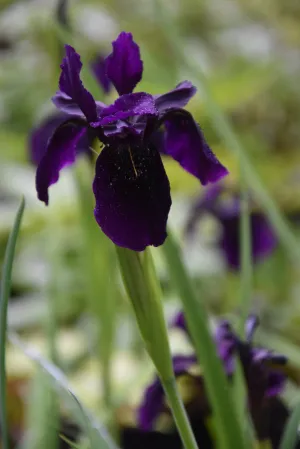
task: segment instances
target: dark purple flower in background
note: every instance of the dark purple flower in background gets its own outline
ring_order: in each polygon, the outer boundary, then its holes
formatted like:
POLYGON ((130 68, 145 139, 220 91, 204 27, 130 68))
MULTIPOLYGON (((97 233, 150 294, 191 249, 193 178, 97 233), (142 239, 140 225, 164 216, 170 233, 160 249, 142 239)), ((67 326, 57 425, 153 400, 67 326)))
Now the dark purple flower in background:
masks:
POLYGON ((38 167, 36 178, 36 185, 39 199, 48 204, 48 187, 58 180, 60 170, 75 161, 77 144, 89 130, 93 130, 104 146, 96 162, 96 172, 93 186, 96 202, 94 214, 97 222, 104 232, 115 244, 141 252, 148 245, 160 246, 166 238, 166 224, 171 203, 170 186, 157 148, 151 138, 164 124, 164 151, 179 162, 181 166, 199 179, 203 185, 214 182, 226 175, 227 171, 220 163, 209 148, 199 127, 190 113, 182 109, 196 92, 195 87, 188 81, 182 82, 173 90, 163 95, 154 96, 143 92, 131 93, 142 77, 143 67, 138 45, 134 42, 131 34, 122 32, 113 44, 113 51, 105 60, 105 73, 120 95, 114 103, 108 106, 95 100, 83 85, 80 78, 81 64, 80 57, 71 46, 66 46, 66 55, 61 66, 62 71, 59 82, 59 90, 53 98, 55 106, 70 117, 58 126, 48 143, 47 150, 38 167))
MULTIPOLYGON (((237 194, 227 191, 223 185, 218 184, 208 188, 195 204, 192 209, 191 215, 187 225, 186 231, 188 236, 193 236, 198 222, 205 212, 214 216, 220 223, 222 227, 222 233, 220 239, 220 246, 223 250, 228 264, 232 269, 238 269, 240 265, 240 200, 237 194)), ((252 248, 252 258, 254 263, 266 257, 274 250, 277 244, 277 239, 266 217, 263 213, 256 211, 252 211, 250 217, 252 248)))
MULTIPOLYGON (((249 389, 253 383, 253 393, 268 397, 276 396, 281 392, 284 386, 286 378, 281 368, 287 361, 285 357, 266 349, 253 346, 253 339, 254 333, 259 323, 257 315, 250 315, 245 324, 245 340, 241 340, 234 332, 229 322, 224 320, 218 325, 215 336, 218 353, 220 358, 223 362, 225 370, 228 376, 233 376, 235 368, 235 358, 238 353, 241 359, 249 389), (259 394, 258 382, 261 386, 261 390, 259 394)), ((189 339, 190 337, 183 312, 179 311, 171 322, 171 326, 183 330, 189 339)))
MULTIPOLYGON (((228 321, 223 321, 218 324, 215 336, 216 345, 219 356, 223 363, 224 368, 230 380, 234 374, 236 363, 236 356, 239 356, 244 374, 248 392, 248 406, 259 440, 271 440, 272 444, 272 448, 278 448, 287 419, 289 415, 289 411, 280 397, 286 383, 285 366, 287 361, 286 357, 273 351, 253 345, 253 339, 254 333, 259 323, 257 316, 250 315, 245 324, 245 339, 243 340, 236 335, 228 321)), ((190 338, 183 313, 179 312, 172 321, 171 325, 184 331, 188 338, 190 338)))
MULTIPOLYGON (((167 408, 164 399, 164 390, 158 377, 156 377, 154 381, 146 388, 144 395, 143 400, 138 410, 138 425, 143 430, 153 430, 155 422, 161 413, 163 413, 167 408)), ((173 357, 173 365, 175 376, 178 377, 182 375, 187 374, 190 368, 198 362, 194 355, 188 356, 179 355, 173 357)))
POLYGON ((264 348, 255 347, 252 342, 255 331, 259 323, 257 316, 251 314, 246 321, 245 330, 245 340, 241 340, 233 331, 229 322, 225 321, 221 322, 217 328, 216 337, 217 346, 219 355, 224 364, 228 376, 234 375, 235 361, 235 355, 239 355, 244 370, 245 378, 248 384, 250 401, 260 401, 266 398, 276 396, 281 393, 285 385, 286 377, 283 372, 282 367, 287 361, 286 357, 264 348))
POLYGON ((230 378, 234 373, 235 365, 235 358, 238 353, 243 370, 248 390, 248 406, 259 441, 271 439, 273 448, 278 448, 282 435, 285 426, 289 415, 289 411, 279 397, 283 390, 286 382, 286 377, 284 367, 287 361, 286 357, 267 349, 253 346, 252 339, 259 322, 255 315, 251 315, 246 322, 245 331, 245 340, 242 340, 236 335, 227 321, 223 321, 219 326, 216 334, 217 346, 220 358, 222 359, 226 372, 230 378))
MULTIPOLYGON (((121 435, 121 447, 124 449, 144 448, 153 447, 160 449, 172 449, 181 448, 182 444, 176 428, 172 422, 171 413, 167 404, 162 386, 157 376, 152 383, 146 389, 141 404, 137 412, 137 428, 129 427, 122 428, 121 435), (159 419, 164 414, 170 415, 170 421, 168 425, 163 425, 164 431, 158 423, 159 419)), ((210 412, 204 391, 202 375, 191 374, 190 370, 197 364, 196 356, 178 355, 173 357, 173 365, 176 378, 179 383, 182 378, 185 378, 184 388, 188 393, 184 403, 191 425, 195 438, 200 448, 210 449, 214 447, 213 440, 207 427, 205 421, 210 412)))

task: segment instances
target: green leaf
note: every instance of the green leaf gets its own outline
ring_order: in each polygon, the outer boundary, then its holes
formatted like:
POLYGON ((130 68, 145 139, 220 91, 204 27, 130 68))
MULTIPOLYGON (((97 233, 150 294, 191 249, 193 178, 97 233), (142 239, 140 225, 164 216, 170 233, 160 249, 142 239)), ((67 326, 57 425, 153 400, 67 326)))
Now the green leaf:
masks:
POLYGON ((59 391, 62 398, 69 407, 73 419, 77 423, 84 429, 89 439, 91 449, 117 449, 117 447, 104 426, 97 421, 91 414, 81 403, 69 385, 68 381, 64 374, 60 369, 37 353, 34 350, 27 348, 25 344, 14 334, 10 334, 9 337, 10 341, 14 344, 44 372, 52 382, 52 383, 59 391))
POLYGON ((11 278, 14 256, 16 244, 25 206, 24 196, 21 201, 9 239, 7 244, 2 272, 0 296, 0 407, 1 425, 3 444, 4 449, 9 449, 8 436, 7 410, 6 395, 6 369, 5 365, 6 359, 6 341, 7 319, 7 310, 11 287, 11 278))
POLYGON ((281 440, 280 447, 279 449, 294 449, 295 447, 296 442, 299 438, 298 434, 298 430, 300 422, 300 402, 294 409, 287 422, 285 428, 284 433, 281 440))
POLYGON ((242 449, 247 447, 244 438, 243 432, 238 420, 227 379, 220 360, 217 355, 216 351, 216 347, 209 328, 209 320, 204 305, 197 297, 194 292, 190 279, 182 261, 179 247, 168 231, 168 237, 162 248, 168 267, 171 280, 176 291, 181 299, 189 330, 192 337, 197 356, 202 368, 209 400, 213 411, 213 416, 216 422, 217 440, 219 445, 227 449, 242 449))

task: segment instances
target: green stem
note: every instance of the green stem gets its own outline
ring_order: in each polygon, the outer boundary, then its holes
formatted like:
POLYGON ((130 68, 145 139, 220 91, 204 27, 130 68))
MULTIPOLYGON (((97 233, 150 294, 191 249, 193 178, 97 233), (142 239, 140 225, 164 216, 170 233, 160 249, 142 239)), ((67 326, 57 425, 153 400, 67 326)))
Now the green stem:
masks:
POLYGON ((172 365, 172 360, 161 300, 161 293, 159 284, 149 248, 141 255, 133 251, 116 246, 119 264, 125 288, 133 308, 138 326, 147 351, 158 373, 167 396, 172 413, 179 433, 183 442, 185 449, 197 449, 197 445, 178 391, 172 365))
POLYGON ((191 429, 189 421, 184 407, 181 399, 179 393, 175 378, 172 378, 166 381, 162 380, 162 384, 168 400, 168 403, 170 407, 178 430, 182 440, 186 449, 192 449, 197 448, 197 444, 195 438, 191 429))

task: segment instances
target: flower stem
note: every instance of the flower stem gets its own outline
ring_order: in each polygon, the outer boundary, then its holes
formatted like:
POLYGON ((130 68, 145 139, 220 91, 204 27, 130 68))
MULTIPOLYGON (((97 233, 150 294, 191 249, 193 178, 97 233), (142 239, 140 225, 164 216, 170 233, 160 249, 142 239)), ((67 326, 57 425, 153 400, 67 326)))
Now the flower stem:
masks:
POLYGON ((171 410, 179 433, 182 439, 185 449, 197 449, 197 444, 195 439, 177 388, 176 382, 172 365, 172 360, 161 300, 161 293, 159 284, 149 248, 142 254, 123 248, 116 246, 117 254, 121 273, 126 291, 131 302, 139 329, 147 351, 157 371, 168 399, 171 410))
POLYGON ((189 423, 188 418, 181 399, 179 393, 175 378, 174 377, 164 381, 162 378, 162 384, 167 397, 168 401, 170 407, 178 430, 182 440, 186 449, 192 449, 197 448, 197 444, 189 423))

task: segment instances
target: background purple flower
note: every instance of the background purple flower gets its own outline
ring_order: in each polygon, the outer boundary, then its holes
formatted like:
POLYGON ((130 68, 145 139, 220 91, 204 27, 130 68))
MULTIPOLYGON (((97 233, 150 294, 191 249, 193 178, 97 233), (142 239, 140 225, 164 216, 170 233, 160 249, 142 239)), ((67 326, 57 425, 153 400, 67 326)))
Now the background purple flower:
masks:
MULTIPOLYGON (((239 269, 240 263, 240 201, 237 194, 229 191, 223 185, 219 184, 208 188, 193 207, 186 229, 187 236, 194 236, 196 225, 198 221, 204 213, 212 214, 220 223, 222 227, 222 233, 220 239, 220 246, 223 250, 228 264, 232 269, 239 269)), ((277 239, 273 230, 270 225, 266 216, 259 211, 253 210, 250 214, 251 240, 252 242, 252 258, 254 263, 268 256, 275 248, 277 244, 277 239)))
POLYGON ((285 385, 286 377, 283 372, 282 367, 287 361, 286 357, 267 349, 253 346, 253 340, 254 332, 258 325, 258 318, 254 315, 250 315, 246 321, 245 330, 245 341, 242 340, 234 333, 228 321, 224 321, 219 324, 216 333, 216 342, 219 355, 224 364, 226 372, 230 376, 234 375, 235 363, 235 356, 239 355, 242 365, 248 386, 249 396, 251 402, 259 402, 268 397, 276 396, 281 393, 285 385))

